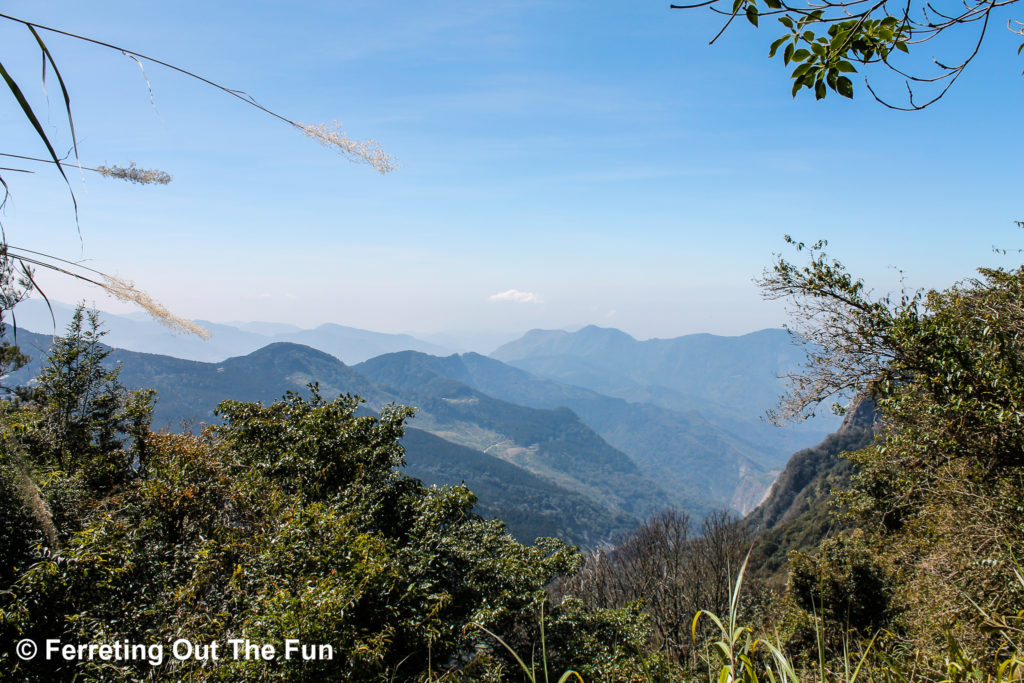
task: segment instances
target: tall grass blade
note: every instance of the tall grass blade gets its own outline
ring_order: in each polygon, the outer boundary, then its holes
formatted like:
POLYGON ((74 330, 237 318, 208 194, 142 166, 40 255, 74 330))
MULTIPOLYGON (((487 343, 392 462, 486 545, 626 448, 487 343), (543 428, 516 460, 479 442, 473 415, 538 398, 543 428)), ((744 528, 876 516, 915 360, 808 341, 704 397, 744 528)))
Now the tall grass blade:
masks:
POLYGON ((27 27, 37 42, 41 50, 44 57, 44 71, 43 80, 45 88, 45 66, 48 61, 58 80, 64 101, 72 140, 73 148, 77 160, 79 156, 77 145, 77 141, 70 103, 70 98, 68 90, 56 63, 46 45, 37 32, 32 24, 28 24, 27 27))
POLYGON ((61 160, 56 153, 38 118, 18 85, 10 75, 4 66, 0 62, 0 72, 10 91, 14 96, 26 117, 35 129, 38 136, 43 143, 63 178, 69 190, 73 204, 76 221, 78 224, 78 210, 77 201, 68 178, 65 173, 61 160))
POLYGON ((549 683, 548 663, 547 659, 545 635, 544 614, 544 603, 542 600, 540 608, 540 629, 542 652, 542 658, 544 669, 544 677, 545 683, 549 683))
POLYGON ((855 683, 860 671, 866 660, 879 634, 876 632, 869 642, 865 650, 853 672, 852 675, 848 676, 848 683, 855 683))
POLYGON ((531 683, 537 683, 535 675, 520 657, 503 639, 480 624, 474 622, 473 625, 485 632, 500 643, 514 658, 517 661, 531 683))

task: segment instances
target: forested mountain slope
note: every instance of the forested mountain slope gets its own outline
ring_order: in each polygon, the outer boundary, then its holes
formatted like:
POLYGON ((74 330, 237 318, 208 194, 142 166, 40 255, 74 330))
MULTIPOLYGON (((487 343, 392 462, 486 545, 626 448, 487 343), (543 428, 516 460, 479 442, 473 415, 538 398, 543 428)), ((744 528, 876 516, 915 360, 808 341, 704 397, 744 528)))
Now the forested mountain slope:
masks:
POLYGON ((472 353, 440 357, 412 352, 402 352, 378 357, 360 364, 355 369, 381 384, 409 390, 427 385, 441 377, 457 380, 491 396, 517 404, 546 408, 568 407, 609 443, 628 455, 648 474, 660 482, 676 505, 683 507, 696 516, 703 516, 717 509, 731 508, 743 513, 759 501, 774 477, 774 459, 746 441, 726 432, 708 421, 695 411, 679 412, 653 405, 632 403, 582 388, 539 377, 491 358, 472 353))
POLYGON ((760 532, 752 556, 752 563, 767 575, 778 575, 791 551, 812 549, 835 529, 835 522, 830 512, 829 496, 832 490, 845 488, 854 470, 853 463, 843 458, 841 454, 858 450, 870 444, 874 438, 877 417, 875 403, 868 397, 856 402, 847 413, 839 429, 816 446, 796 452, 772 487, 766 498, 745 520, 753 531, 760 532))

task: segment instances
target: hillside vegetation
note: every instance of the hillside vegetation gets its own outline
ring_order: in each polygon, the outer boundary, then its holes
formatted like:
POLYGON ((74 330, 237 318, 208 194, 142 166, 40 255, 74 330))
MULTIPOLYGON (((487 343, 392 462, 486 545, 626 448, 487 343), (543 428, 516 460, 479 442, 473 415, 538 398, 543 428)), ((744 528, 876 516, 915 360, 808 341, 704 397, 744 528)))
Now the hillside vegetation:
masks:
MULTIPOLYGON (((585 553, 556 538, 538 538, 531 546, 514 539, 501 521, 478 516, 475 495, 465 486, 427 486, 403 473, 402 439, 411 410, 388 404, 360 414, 358 400, 346 394, 328 400, 315 387, 279 400, 221 402, 220 424, 193 435, 150 431, 153 392, 127 390, 85 313, 54 345, 35 382, 0 404, 2 549, 0 636, 4 642, 57 637, 63 642, 170 642, 183 633, 196 642, 226 642, 239 636, 283 646, 284 634, 332 648, 333 657, 196 662, 22 658, 0 651, 0 671, 19 680, 1018 681, 1024 675, 1024 270, 981 270, 980 277, 944 290, 898 298, 869 299, 861 283, 814 247, 802 268, 781 260, 764 283, 769 293, 794 299, 805 336, 813 345, 811 364, 795 380, 787 409, 792 415, 857 389, 866 396, 820 446, 796 453, 766 500, 745 520, 718 513, 698 521, 676 508, 653 513, 612 546, 600 545, 585 553)), ((416 384, 431 426, 467 420, 471 406, 492 406, 473 423, 548 458, 577 488, 612 486, 619 462, 629 462, 566 409, 526 409, 479 392, 418 355, 404 356, 408 372, 421 372, 416 384), (563 450, 562 434, 587 434, 592 450, 563 450), (574 453, 600 465, 584 477, 574 453)), ((509 489, 518 498, 507 514, 530 528, 585 534, 586 519, 629 524, 590 506, 591 498, 566 498, 566 508, 547 507, 550 482, 508 469, 509 489)), ((414 432, 410 441, 428 454, 412 466, 423 472, 452 463, 475 477, 483 492, 505 487, 505 460, 414 432)), ((307 349, 261 365, 295 380, 313 369, 323 355, 307 349)), ((361 378, 380 401, 402 388, 361 378)), ((5 345, 2 358, 11 367, 25 360, 5 345)), ((231 371, 201 373, 197 387, 231 371)), ((400 386, 407 370, 395 369, 389 382, 400 386)))

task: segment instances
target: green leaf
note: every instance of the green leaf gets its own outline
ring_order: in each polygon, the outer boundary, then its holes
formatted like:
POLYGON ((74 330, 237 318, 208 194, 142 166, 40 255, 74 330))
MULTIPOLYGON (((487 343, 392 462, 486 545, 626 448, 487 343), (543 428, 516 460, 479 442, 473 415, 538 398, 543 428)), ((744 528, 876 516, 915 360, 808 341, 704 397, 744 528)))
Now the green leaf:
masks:
POLYGON ((795 25, 792 19, 788 16, 783 16, 778 19, 779 22, 784 25, 787 29, 793 30, 795 25))
POLYGON ((770 9, 781 9, 782 5, 780 0, 765 0, 766 6, 770 9))
POLYGON ((793 71, 791 75, 794 78, 799 78, 813 70, 813 64, 809 63, 805 63, 796 67, 793 71))
POLYGON ((841 95, 848 98, 853 98, 853 88, 851 80, 844 76, 840 76, 837 80, 836 87, 836 91, 841 95))
MULTIPOLYGON (((895 44, 895 48, 905 53, 909 53, 908 47, 906 43, 902 41, 897 41, 895 44)), ((1024 45, 1022 45, 1022 49, 1024 49, 1024 45)))
POLYGON ((818 80, 815 84, 814 88, 816 100, 820 100, 825 98, 827 89, 825 84, 823 80, 818 80))
POLYGON ((775 55, 778 48, 784 43, 788 40, 788 36, 783 36, 774 41, 773 42, 770 47, 769 58, 773 58, 775 55))
POLYGON ((784 51, 783 60, 784 58, 784 65, 788 65, 792 58, 794 51, 794 44, 790 43, 784 51))
POLYGON ((729 661, 730 657, 730 651, 728 647, 725 642, 719 641, 715 641, 712 645, 719 653, 722 658, 727 662, 729 661))
POLYGON ((840 61, 837 68, 840 73, 852 73, 857 72, 855 68, 850 62, 846 61, 840 61))
POLYGON ((755 5, 751 4, 746 7, 746 18, 753 26, 758 27, 758 18, 759 14, 758 10, 755 5))
POLYGON ((790 56, 794 61, 801 62, 805 61, 809 57, 811 53, 806 49, 802 48, 796 51, 790 56))

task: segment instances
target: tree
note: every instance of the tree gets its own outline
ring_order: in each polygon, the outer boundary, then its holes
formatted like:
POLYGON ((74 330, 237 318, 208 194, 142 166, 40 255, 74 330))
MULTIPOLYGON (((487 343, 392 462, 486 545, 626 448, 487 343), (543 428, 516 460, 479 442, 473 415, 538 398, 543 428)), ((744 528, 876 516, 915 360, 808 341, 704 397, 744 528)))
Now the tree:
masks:
MULTIPOLYGON (((693 647, 693 616, 702 609, 724 614, 728 611, 733 580, 742 565, 752 539, 747 527, 726 512, 715 513, 703 520, 697 534, 692 531, 690 517, 680 510, 668 509, 649 518, 639 527, 625 536, 614 548, 593 550, 588 556, 580 572, 558 584, 556 593, 578 599, 591 608, 628 608, 639 603, 650 617, 655 646, 676 663, 695 665, 699 654, 693 647)), ((701 634, 705 633, 706 624, 701 625, 701 634)))
POLYGON ((941 669, 952 648, 991 674, 1008 653, 1024 656, 1019 617, 1014 615, 1024 603, 1024 578, 1019 563, 1024 554, 1024 487, 1020 476, 1024 462, 1024 269, 981 269, 977 277, 941 290, 872 299, 861 282, 823 253, 823 244, 812 246, 810 265, 798 268, 782 258, 762 282, 768 296, 791 298, 800 328, 819 348, 812 352, 806 374, 797 377, 786 413, 798 414, 844 390, 870 392, 879 407, 882 429, 876 443, 849 456, 856 468, 850 487, 836 498, 861 533, 855 545, 836 540, 822 546, 815 557, 797 558, 794 588, 806 605, 828 593, 835 604, 826 609, 836 618, 843 612, 860 627, 885 618, 899 648, 920 652, 923 662, 941 669), (875 602, 863 602, 864 585, 874 585, 875 602), (881 585, 893 587, 882 601, 881 585))
POLYGON ((64 336, 55 339, 46 364, 31 386, 17 389, 16 393, 20 399, 38 410, 39 422, 32 431, 37 461, 53 461, 58 468, 83 472, 90 480, 103 482, 107 485, 125 481, 145 465, 144 433, 148 430, 153 391, 129 391, 119 381, 120 367, 110 367, 107 359, 112 350, 101 343, 103 334, 97 312, 85 310, 80 304, 76 309, 64 336), (131 449, 124 451, 127 435, 133 436, 131 449))
MULTIPOLYGON (((0 243, 0 378, 21 367, 27 362, 27 358, 7 336, 6 314, 28 295, 32 287, 31 274, 22 263, 19 271, 17 262, 6 254, 6 245, 0 243)), ((0 389, 4 389, 1 384, 0 389)))
MULTIPOLYGON (((791 0, 765 0, 760 6, 756 0, 701 0, 691 4, 670 5, 674 9, 708 8, 727 18, 721 30, 711 42, 715 42, 738 15, 757 28, 762 17, 775 17, 786 31, 770 45, 769 58, 779 55, 787 66, 792 65, 793 96, 805 88, 813 91, 817 99, 823 99, 829 90, 849 98, 853 96, 854 87, 849 75, 861 70, 888 70, 905 80, 908 97, 906 105, 897 105, 878 95, 866 78, 865 86, 875 99, 890 108, 906 110, 922 109, 941 99, 978 53, 992 22, 1000 17, 999 9, 1014 4, 1018 0, 968 0, 948 11, 927 0, 892 2, 885 0, 838 0, 795 2, 791 0), (922 50, 921 45, 933 41, 940 42, 945 33, 959 35, 974 30, 966 51, 950 60, 934 58, 934 72, 920 71, 905 55, 922 50), (915 88, 935 86, 923 102, 915 98, 915 88)), ((1016 21, 1016 29, 1008 23, 1009 30, 1024 36, 1024 23, 1016 21)), ((1024 50, 1023 42, 1017 54, 1024 50)))

